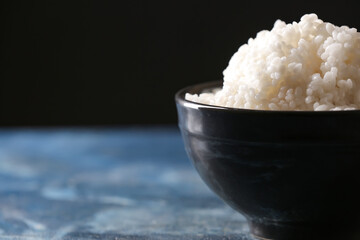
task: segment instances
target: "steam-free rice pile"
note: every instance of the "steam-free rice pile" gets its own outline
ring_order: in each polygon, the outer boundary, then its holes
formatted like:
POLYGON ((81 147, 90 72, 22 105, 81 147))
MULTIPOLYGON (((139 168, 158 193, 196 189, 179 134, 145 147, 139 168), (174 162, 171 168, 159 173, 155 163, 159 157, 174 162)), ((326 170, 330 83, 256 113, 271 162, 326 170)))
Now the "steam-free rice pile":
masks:
POLYGON ((344 26, 339 27, 321 20, 314 14, 303 15, 300 21, 289 24, 279 20, 276 21, 271 31, 260 31, 254 39, 250 38, 247 44, 242 45, 232 57, 227 68, 223 72, 224 77, 223 88, 213 93, 203 93, 199 95, 186 94, 186 99, 191 101, 218 106, 237 108, 272 110, 313 110, 317 111, 330 110, 351 110, 360 108, 360 34, 357 29, 344 26))

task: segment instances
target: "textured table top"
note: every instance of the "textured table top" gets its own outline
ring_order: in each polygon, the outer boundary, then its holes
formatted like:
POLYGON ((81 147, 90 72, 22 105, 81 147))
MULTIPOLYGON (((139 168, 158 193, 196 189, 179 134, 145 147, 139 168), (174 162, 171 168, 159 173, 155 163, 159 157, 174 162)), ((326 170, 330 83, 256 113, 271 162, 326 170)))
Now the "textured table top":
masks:
POLYGON ((156 239, 169 239, 174 240, 197 239, 218 240, 235 239, 242 240, 249 239, 248 228, 243 217, 223 203, 204 185, 191 165, 185 153, 179 132, 176 128, 132 128, 128 129, 24 129, 0 130, 0 239, 156 239))

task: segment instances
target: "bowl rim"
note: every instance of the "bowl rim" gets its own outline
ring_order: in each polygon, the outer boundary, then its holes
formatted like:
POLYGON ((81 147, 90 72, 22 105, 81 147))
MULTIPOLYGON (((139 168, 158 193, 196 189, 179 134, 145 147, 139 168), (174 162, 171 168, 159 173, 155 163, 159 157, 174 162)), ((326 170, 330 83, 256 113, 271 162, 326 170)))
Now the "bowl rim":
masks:
POLYGON ((355 113, 360 114, 360 109, 348 110, 335 110, 337 111, 331 110, 320 111, 308 110, 267 110, 251 109, 239 108, 227 107, 212 105, 201 103, 196 102, 185 99, 185 94, 191 92, 192 89, 198 89, 202 90, 211 89, 222 86, 222 81, 216 80, 218 81, 209 81, 191 85, 183 88, 176 92, 175 97, 175 102, 185 107, 196 109, 210 109, 229 112, 238 113, 271 114, 269 113, 276 114, 282 114, 289 115, 287 114, 306 115, 342 115, 353 114, 355 113))

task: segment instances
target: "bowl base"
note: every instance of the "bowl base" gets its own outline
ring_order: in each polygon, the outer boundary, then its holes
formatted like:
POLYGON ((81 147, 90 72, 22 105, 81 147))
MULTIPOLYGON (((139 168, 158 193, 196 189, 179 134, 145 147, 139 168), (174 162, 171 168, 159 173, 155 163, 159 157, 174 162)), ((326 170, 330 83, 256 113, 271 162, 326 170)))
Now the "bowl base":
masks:
POLYGON ((292 225, 277 223, 260 223, 252 221, 249 221, 250 231, 253 236, 257 239, 262 240, 302 240, 317 239, 336 240, 340 239, 347 240, 356 240, 360 239, 360 235, 359 230, 355 228, 349 229, 345 227, 331 225, 321 226, 316 225, 312 226, 292 225))

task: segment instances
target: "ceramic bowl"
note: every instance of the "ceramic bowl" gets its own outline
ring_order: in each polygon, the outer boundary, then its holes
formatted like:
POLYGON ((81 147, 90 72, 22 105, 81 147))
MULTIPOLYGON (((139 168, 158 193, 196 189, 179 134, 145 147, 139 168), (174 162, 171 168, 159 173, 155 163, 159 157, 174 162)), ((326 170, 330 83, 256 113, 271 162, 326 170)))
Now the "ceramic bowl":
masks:
POLYGON ((360 188, 360 111, 276 111, 237 109, 201 104, 185 100, 185 93, 202 93, 222 86, 222 82, 210 82, 181 89, 176 95, 179 125, 188 155, 204 182, 222 199, 233 208, 245 216, 248 221, 253 236, 263 239, 284 239, 288 240, 299 239, 360 239, 356 232, 360 227, 360 198, 358 192, 360 188))

